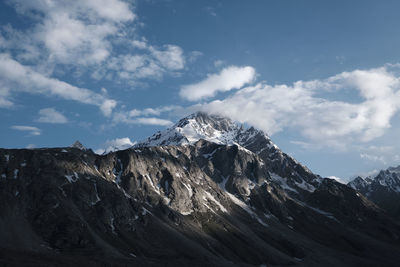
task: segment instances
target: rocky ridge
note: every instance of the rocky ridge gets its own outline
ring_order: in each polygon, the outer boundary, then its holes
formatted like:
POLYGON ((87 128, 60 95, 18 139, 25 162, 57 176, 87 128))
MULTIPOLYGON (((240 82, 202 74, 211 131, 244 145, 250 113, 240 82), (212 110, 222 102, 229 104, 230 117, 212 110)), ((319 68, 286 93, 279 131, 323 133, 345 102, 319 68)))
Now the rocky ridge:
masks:
POLYGON ((400 166, 396 167, 390 167, 385 170, 381 170, 377 175, 369 177, 364 178, 360 177, 356 177, 355 179, 348 183, 349 186, 358 191, 364 195, 370 200, 377 204, 380 207, 386 210, 390 214, 398 218, 400 217, 400 166))
POLYGON ((74 147, 42 149, 0 149, 0 228, 1 262, 18 265, 35 262, 42 264, 66 266, 81 264, 97 266, 101 264, 155 266, 163 265, 230 266, 290 265, 313 266, 396 265, 400 259, 400 225, 374 204, 352 188, 332 180, 319 177, 281 151, 266 134, 253 128, 246 129, 220 117, 197 113, 165 131, 172 134, 159 133, 132 148, 101 155, 74 147), (198 138, 194 138, 191 129, 198 129, 198 138))

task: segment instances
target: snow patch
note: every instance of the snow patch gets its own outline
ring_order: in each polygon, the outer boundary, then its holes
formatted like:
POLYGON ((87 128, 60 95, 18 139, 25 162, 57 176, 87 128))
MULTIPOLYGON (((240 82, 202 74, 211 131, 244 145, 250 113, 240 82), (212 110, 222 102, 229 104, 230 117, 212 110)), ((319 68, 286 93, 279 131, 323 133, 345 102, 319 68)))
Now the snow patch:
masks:
POLYGON ((185 216, 189 215, 195 211, 193 210, 189 210, 191 211, 180 211, 181 214, 185 216))
POLYGON ((95 196, 96 197, 95 201, 92 201, 91 204, 92 206, 99 202, 101 200, 98 194, 97 185, 96 181, 95 183, 94 181, 95 196))
POLYGON ((315 191, 315 187, 308 183, 306 183, 303 179, 301 183, 295 182, 296 185, 304 190, 311 192, 314 192, 315 191))
POLYGON ((270 172, 270 176, 272 180, 276 182, 280 185, 282 189, 292 191, 298 193, 298 191, 288 185, 285 178, 283 178, 280 176, 274 173, 270 172))
POLYGON ((156 188, 152 180, 149 176, 150 175, 146 174, 144 176, 150 185, 156 193, 160 195, 160 193, 159 188, 156 188))
POLYGON ((112 233, 116 235, 114 223, 114 217, 111 217, 110 220, 110 225, 112 232, 112 233))
POLYGON ((142 216, 145 216, 147 214, 153 215, 152 212, 151 212, 145 208, 143 206, 142 209, 142 216))
POLYGON ((190 199, 193 195, 193 191, 190 185, 191 184, 186 184, 182 182, 181 182, 185 187, 188 191, 189 193, 189 195, 190 199))
POLYGON ((211 153, 201 155, 206 159, 211 159, 215 153, 219 148, 216 149, 211 152, 211 153))
POLYGON ((210 192, 204 191, 206 195, 206 197, 203 197, 203 200, 207 201, 207 199, 211 200, 213 202, 218 206, 220 210, 226 213, 228 212, 226 208, 217 200, 214 197, 214 196, 209 193, 210 192))

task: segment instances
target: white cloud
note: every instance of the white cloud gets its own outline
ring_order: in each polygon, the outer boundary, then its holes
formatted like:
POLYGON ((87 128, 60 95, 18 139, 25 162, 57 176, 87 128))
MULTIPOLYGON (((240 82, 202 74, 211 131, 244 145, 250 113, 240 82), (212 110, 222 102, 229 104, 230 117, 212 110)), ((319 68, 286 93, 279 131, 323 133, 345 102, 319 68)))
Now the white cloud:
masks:
POLYGON ((172 122, 168 120, 155 117, 138 117, 138 114, 133 113, 131 117, 130 112, 118 112, 113 114, 113 120, 112 120, 114 124, 122 123, 127 124, 136 124, 153 125, 168 126, 173 124, 172 122))
POLYGON ((68 64, 77 64, 86 65, 102 63, 110 54, 112 45, 109 39, 112 36, 122 34, 124 23, 132 22, 136 16, 132 11, 129 4, 123 1, 117 0, 94 0, 82 1, 74 0, 66 2, 62 1, 50 1, 32 0, 28 1, 20 0, 11 0, 10 3, 14 4, 17 11, 22 15, 31 16, 35 22, 33 28, 27 32, 30 36, 31 42, 38 46, 44 46, 48 55, 49 60, 57 63, 68 64))
POLYGON ((173 124, 171 121, 163 119, 152 117, 140 117, 134 119, 133 122, 139 124, 152 125, 169 126, 173 124))
POLYGON ((180 91, 180 96, 185 99, 192 101, 202 100, 201 99, 215 96, 219 92, 229 91, 233 89, 238 89, 246 84, 250 83, 255 80, 256 73, 254 68, 249 66, 243 67, 232 66, 225 68, 218 74, 213 74, 209 75, 206 79, 197 83, 183 86, 180 91))
MULTIPOLYGON (((97 106, 105 116, 110 117, 117 108, 117 101, 109 97, 106 90, 97 93, 88 89, 79 87, 63 81, 64 77, 73 78, 85 77, 79 81, 86 81, 90 79, 111 81, 115 83, 126 83, 130 86, 145 85, 144 79, 153 79, 160 80, 166 75, 179 75, 179 71, 184 69, 186 62, 184 52, 181 47, 172 44, 158 45, 152 45, 136 31, 138 23, 137 17, 134 11, 135 1, 118 0, 56 1, 33 0, 29 1, 19 0, 10 0, 6 3, 15 8, 21 18, 29 21, 28 26, 22 28, 12 22, 6 26, 0 27, 0 60, 0 108, 9 108, 13 106, 14 99, 20 92, 45 95, 97 106)), ((134 123, 149 123, 166 125, 166 120, 145 118, 147 119, 136 119, 134 123)), ((158 115, 147 113, 140 116, 158 115)))
POLYGON ((86 72, 96 79, 112 79, 116 81, 124 80, 129 81, 146 78, 161 79, 165 73, 178 71, 184 68, 185 58, 183 51, 179 46, 169 44, 159 47, 148 44, 146 39, 136 34, 136 15, 133 10, 133 4, 120 0, 92 0, 82 1, 74 0, 66 2, 61 1, 23 0, 9 0, 22 16, 29 16, 32 20, 32 27, 24 32, 16 30, 10 26, 3 29, 3 37, 0 31, 0 47, 18 51, 16 58, 22 60, 35 59, 35 65, 39 62, 49 69, 63 65, 68 65, 68 70, 72 67, 79 68, 79 72, 86 72))
POLYGON ((210 6, 205 7, 204 9, 207 13, 208 14, 214 17, 218 16, 217 15, 217 13, 216 13, 214 8, 210 6))
POLYGON ((373 161, 379 161, 383 163, 385 166, 386 164, 386 162, 383 156, 378 155, 374 155, 363 153, 361 153, 360 156, 363 159, 365 159, 373 161))
MULTIPOLYGON (((173 45, 166 45, 160 48, 154 46, 148 45, 146 40, 134 41, 132 44, 133 48, 141 48, 141 54, 123 54, 110 58, 107 64, 107 70, 114 70, 116 76, 120 79, 127 80, 134 80, 148 78, 157 79, 161 79, 165 73, 171 72, 172 73, 183 69, 185 65, 185 59, 183 51, 180 47, 173 45)), ((99 75, 100 78, 105 75, 99 75)), ((108 71, 103 69, 102 71, 108 71)))
POLYGON ((53 108, 47 108, 39 110, 39 116, 38 122, 47 123, 55 123, 60 124, 67 123, 68 121, 68 119, 61 113, 57 111, 53 108))
POLYGON ((124 123, 125 124, 137 124, 152 125, 169 126, 173 124, 170 120, 163 119, 153 116, 159 116, 163 113, 166 113, 183 109, 179 106, 170 105, 172 106, 165 106, 153 108, 146 108, 141 110, 137 109, 133 109, 129 111, 124 111, 114 112, 112 120, 114 124, 124 123))
POLYGON ((400 160, 400 156, 397 149, 393 146, 381 146, 371 145, 369 146, 364 146, 360 148, 361 153, 360 154, 360 158, 369 161, 382 163, 384 165, 398 164, 400 160))
POLYGON ((213 64, 214 64, 214 66, 218 68, 218 67, 222 67, 220 66, 224 65, 224 61, 222 60, 215 60, 213 64))
POLYGON ((191 63, 195 62, 197 59, 204 55, 202 52, 198 51, 194 51, 190 52, 190 53, 188 57, 188 61, 191 63))
POLYGON ((174 74, 185 67, 185 57, 183 51, 179 46, 171 45, 153 46, 143 37, 138 36, 136 29, 137 16, 134 12, 134 2, 121 0, 51 1, 33 0, 29 1, 19 0, 9 0, 7 3, 14 7, 20 16, 28 20, 30 27, 23 30, 13 28, 12 24, 0 28, 0 46, 4 53, 0 57, 2 67, 8 67, 8 74, 16 70, 19 77, 12 75, 8 77, 4 74, 0 74, 0 107, 10 107, 14 104, 10 99, 10 93, 3 88, 2 79, 6 79, 10 89, 14 92, 16 83, 20 92, 34 92, 49 93, 67 99, 72 99, 87 104, 98 105, 105 116, 110 116, 117 104, 114 100, 103 97, 86 89, 75 87, 61 81, 63 75, 73 73, 77 76, 87 75, 97 80, 111 80, 117 83, 124 81, 130 85, 139 84, 138 80, 145 79, 160 79, 166 74, 174 74), (31 90, 26 85, 32 81, 35 89, 31 90), (56 72, 58 79, 51 78, 56 72), (18 80, 22 75, 26 76, 22 80, 18 80), (56 89, 52 89, 54 84, 56 89))
POLYGON ((111 140, 107 140, 105 144, 100 148, 95 150, 95 153, 99 154, 108 153, 113 151, 127 149, 131 147, 137 143, 135 142, 133 142, 127 137, 123 138, 118 138, 111 140))
POLYGON ((24 131, 29 132, 30 135, 37 136, 41 134, 41 129, 40 129, 36 127, 30 126, 15 125, 10 127, 12 129, 20 131, 24 131))
POLYGON ((130 118, 131 117, 146 116, 153 115, 158 116, 162 113, 174 110, 180 107, 176 106, 162 106, 164 107, 150 108, 146 108, 142 110, 134 109, 133 109, 128 113, 130 118))
POLYGON ((3 85, 1 81, 0 79, 0 108, 9 108, 13 106, 15 104, 9 99, 10 95, 9 89, 4 86, 3 85))
POLYGON ((104 96, 93 92, 87 89, 77 87, 56 79, 47 77, 27 66, 25 66, 14 60, 8 54, 0 54, 0 77, 3 83, 8 83, 14 91, 25 92, 35 94, 50 95, 68 100, 73 100, 81 103, 95 105, 99 107, 105 116, 111 115, 112 110, 116 105, 116 100, 108 99, 104 96))
POLYGON ((238 121, 248 123, 267 132, 271 135, 286 129, 294 129, 313 144, 336 147, 344 150, 349 143, 358 142, 368 142, 383 135, 390 126, 390 120, 400 109, 400 84, 398 70, 389 65, 381 68, 366 70, 357 70, 350 72, 344 72, 324 80, 298 81, 291 85, 269 85, 265 83, 260 83, 255 86, 243 88, 226 98, 195 106, 199 109, 228 116, 238 121), (356 92, 360 98, 359 102, 349 102, 337 100, 330 100, 328 96, 323 98, 325 94, 342 92, 346 90, 356 92))
POLYGON ((183 51, 180 47, 173 45, 166 45, 164 50, 160 50, 153 47, 150 47, 149 49, 151 53, 154 57, 156 59, 160 62, 162 66, 169 70, 179 70, 183 68, 185 63, 185 60, 183 56, 183 51))

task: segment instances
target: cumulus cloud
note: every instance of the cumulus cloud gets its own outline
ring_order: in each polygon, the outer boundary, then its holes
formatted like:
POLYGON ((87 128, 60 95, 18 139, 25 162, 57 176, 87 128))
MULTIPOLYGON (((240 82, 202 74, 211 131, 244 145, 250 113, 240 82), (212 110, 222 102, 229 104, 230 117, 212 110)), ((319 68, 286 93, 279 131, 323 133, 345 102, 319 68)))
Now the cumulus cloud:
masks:
POLYGON ((31 42, 38 46, 43 46, 48 54, 48 59, 53 62, 65 64, 79 64, 84 65, 97 64, 105 60, 110 55, 111 45, 109 38, 122 32, 123 23, 132 22, 136 16, 132 11, 128 3, 118 0, 82 1, 74 0, 66 2, 62 1, 49 1, 33 0, 29 1, 17 0, 10 1, 21 15, 30 16, 35 23, 32 29, 28 32, 31 42))
POLYGON ((37 136, 41 134, 41 129, 37 128, 38 127, 28 126, 19 125, 16 125, 9 127, 14 130, 29 132, 30 135, 37 136))
POLYGON ((256 72, 254 68, 249 66, 241 67, 231 66, 223 69, 220 73, 216 74, 211 74, 205 79, 197 83, 183 86, 180 91, 180 96, 185 99, 192 101, 195 101, 215 96, 218 92, 222 92, 229 91, 233 89, 238 89, 249 83, 253 82, 256 76, 256 72))
POLYGON ((104 115, 109 116, 112 110, 116 105, 116 101, 108 98, 100 94, 95 93, 92 91, 84 88, 80 88, 54 78, 49 78, 27 66, 23 65, 16 61, 6 54, 0 54, 0 78, 2 82, 10 85, 9 88, 13 88, 14 91, 60 97, 64 99, 77 101, 81 103, 95 105, 100 108, 104 115))
POLYGON ((122 54, 110 58, 105 68, 99 69, 94 77, 99 77, 100 78, 104 77, 107 73, 113 77, 124 80, 135 80, 147 78, 157 79, 161 79, 165 73, 178 71, 183 69, 185 65, 185 59, 183 51, 180 47, 173 45, 166 45, 162 47, 157 47, 149 45, 146 40, 139 41, 135 40, 131 45, 135 48, 139 48, 141 53, 139 54, 122 54))
POLYGON ((0 108, 9 108, 14 105, 13 100, 17 92, 40 94, 66 99, 97 106, 105 116, 110 117, 117 106, 117 101, 109 98, 106 94, 98 94, 90 89, 78 87, 63 81, 64 77, 79 77, 84 76, 86 81, 91 79, 111 81, 117 83, 125 82, 130 85, 146 83, 141 79, 152 79, 161 80, 166 74, 175 75, 184 68, 186 62, 184 52, 179 46, 168 44, 155 46, 139 35, 136 30, 138 20, 134 10, 134 2, 122 0, 52 1, 33 0, 29 1, 19 0, 10 0, 6 3, 14 7, 20 17, 30 22, 22 28, 17 24, 12 23, 6 26, 0 27, 0 48, 2 52, 0 56, 0 108))
POLYGON ((341 73, 323 80, 301 81, 296 82, 291 85, 271 85, 263 83, 241 89, 226 98, 195 106, 198 109, 228 116, 238 121, 256 126, 271 135, 286 129, 293 129, 297 131, 312 143, 344 149, 348 143, 357 142, 368 142, 383 135, 385 131, 391 126, 390 119, 400 110, 400 85, 398 68, 388 65, 383 67, 367 70, 357 70, 341 73), (332 100, 325 95, 346 91, 355 91, 359 97, 359 101, 332 100))
POLYGON ((47 108, 39 110, 39 115, 38 122, 49 123, 63 124, 68 122, 68 120, 64 115, 53 108, 47 108))
POLYGON ((17 59, 26 60, 33 59, 41 64, 46 65, 48 69, 62 65, 68 65, 68 68, 77 68, 77 73, 86 73, 98 80, 103 79, 119 81, 124 80, 129 81, 147 78, 156 79, 161 79, 165 73, 178 71, 184 68, 185 58, 183 51, 179 46, 169 44, 161 46, 150 45, 144 37, 139 37, 135 30, 137 17, 133 10, 133 4, 120 0, 96 0, 80 1, 76 0, 68 1, 48 1, 34 0, 30 1, 16 0, 9 0, 21 15, 32 19, 31 28, 25 31, 16 30, 10 26, 3 29, 3 37, 0 31, 0 46, 11 50, 18 51, 17 59))

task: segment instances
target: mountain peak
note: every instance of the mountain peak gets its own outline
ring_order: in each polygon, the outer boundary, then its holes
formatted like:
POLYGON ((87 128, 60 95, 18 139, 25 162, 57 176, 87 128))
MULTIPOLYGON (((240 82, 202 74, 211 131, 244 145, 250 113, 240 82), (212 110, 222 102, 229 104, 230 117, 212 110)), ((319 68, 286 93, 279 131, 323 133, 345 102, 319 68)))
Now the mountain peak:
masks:
POLYGON ((80 141, 76 140, 70 147, 75 148, 82 150, 86 150, 86 149, 82 144, 80 141))
POLYGON ((163 131, 157 133, 136 145, 139 146, 181 145, 192 144, 201 139, 203 139, 213 143, 230 145, 235 144, 241 144, 249 138, 257 134, 266 135, 262 132, 253 128, 247 129, 242 125, 237 123, 226 117, 214 114, 208 114, 204 112, 196 112, 180 120, 173 126, 163 131))

